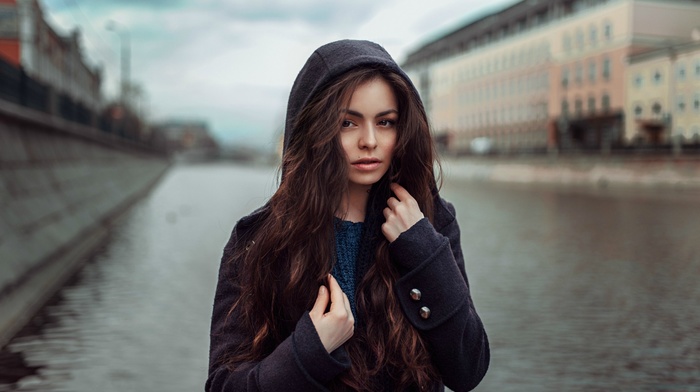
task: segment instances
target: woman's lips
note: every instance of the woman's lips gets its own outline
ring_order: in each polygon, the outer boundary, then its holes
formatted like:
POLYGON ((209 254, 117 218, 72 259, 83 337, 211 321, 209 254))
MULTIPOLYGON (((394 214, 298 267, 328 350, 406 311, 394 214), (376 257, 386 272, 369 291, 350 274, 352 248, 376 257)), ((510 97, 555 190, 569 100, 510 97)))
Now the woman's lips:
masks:
POLYGON ((353 167, 359 170, 364 171, 369 171, 373 170, 377 168, 382 164, 381 160, 374 158, 367 158, 365 159, 360 159, 355 161, 351 163, 353 167))

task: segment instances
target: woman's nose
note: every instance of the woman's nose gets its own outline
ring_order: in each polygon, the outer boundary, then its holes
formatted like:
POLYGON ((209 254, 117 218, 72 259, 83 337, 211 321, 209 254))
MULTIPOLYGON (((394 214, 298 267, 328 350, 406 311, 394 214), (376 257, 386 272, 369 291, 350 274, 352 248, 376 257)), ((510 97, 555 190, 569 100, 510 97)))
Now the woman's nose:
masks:
POLYGON ((361 134, 360 138, 359 143, 360 148, 364 148, 371 149, 375 148, 377 146, 376 131, 373 126, 367 126, 361 134))

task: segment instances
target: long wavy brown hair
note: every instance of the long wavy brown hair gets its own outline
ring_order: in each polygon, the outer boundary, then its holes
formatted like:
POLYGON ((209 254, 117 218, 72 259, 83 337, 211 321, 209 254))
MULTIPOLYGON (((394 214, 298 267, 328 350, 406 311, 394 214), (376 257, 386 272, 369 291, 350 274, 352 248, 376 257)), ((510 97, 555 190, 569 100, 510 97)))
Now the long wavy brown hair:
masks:
MULTIPOLYGON (((432 221, 436 157, 425 112, 417 93, 401 75, 381 67, 363 67, 348 72, 335 79, 312 98, 296 118, 281 166, 282 179, 279 187, 269 201, 263 217, 248 239, 238 239, 251 246, 240 246, 231 261, 239 275, 241 294, 230 313, 254 338, 227 359, 228 366, 233 367, 244 361, 258 361, 266 356, 291 333, 300 317, 311 309, 318 293, 318 286, 325 283, 335 261, 334 217, 348 186, 346 158, 338 137, 342 125, 341 110, 347 107, 353 92, 359 86, 376 78, 383 78, 392 88, 398 102, 397 140, 390 169, 383 181, 396 181, 406 188, 417 201, 423 213, 432 221)), ((373 252, 375 257, 357 287, 356 302, 359 322, 352 337, 345 345, 353 366, 330 386, 333 390, 376 390, 388 382, 399 390, 416 387, 423 390, 438 379, 424 341, 405 316, 396 297, 394 286, 399 274, 389 257, 388 242, 380 233, 381 239, 373 252)))

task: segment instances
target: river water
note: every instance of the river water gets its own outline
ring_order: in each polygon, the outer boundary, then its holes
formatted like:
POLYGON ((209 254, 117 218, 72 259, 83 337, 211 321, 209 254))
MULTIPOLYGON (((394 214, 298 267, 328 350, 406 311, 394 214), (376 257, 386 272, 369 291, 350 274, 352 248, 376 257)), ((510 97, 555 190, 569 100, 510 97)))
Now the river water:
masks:
MULTIPOLYGON (((455 204, 462 232, 462 242, 473 298, 489 334, 492 350, 491 369, 477 391, 700 391, 700 194, 679 190, 629 190, 516 186, 463 181, 450 176, 442 190, 443 196, 455 204)), ((237 218, 261 205, 275 188, 274 170, 226 165, 200 165, 174 167, 156 189, 116 224, 109 242, 87 262, 85 267, 0 354, 0 391, 203 391, 208 357, 208 334, 211 306, 221 251, 237 218)))

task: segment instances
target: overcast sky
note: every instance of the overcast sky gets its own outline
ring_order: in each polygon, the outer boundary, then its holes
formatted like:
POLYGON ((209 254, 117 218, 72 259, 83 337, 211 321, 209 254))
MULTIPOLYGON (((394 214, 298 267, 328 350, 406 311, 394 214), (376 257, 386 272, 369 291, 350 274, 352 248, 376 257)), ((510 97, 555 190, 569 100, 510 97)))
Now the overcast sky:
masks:
POLYGON ((119 83, 120 37, 104 28, 110 19, 131 34, 131 77, 145 89, 149 120, 185 119, 204 120, 218 139, 228 143, 273 147, 283 127, 287 96, 296 75, 310 54, 320 45, 342 38, 368 39, 381 44, 400 63, 412 49, 483 14, 513 4, 517 0, 389 0, 385 1, 367 0, 337 1, 319 0, 41 0, 49 21, 59 32, 66 33, 78 26, 82 33, 82 43, 88 63, 104 67, 105 78, 103 90, 106 97, 115 97, 119 83))

